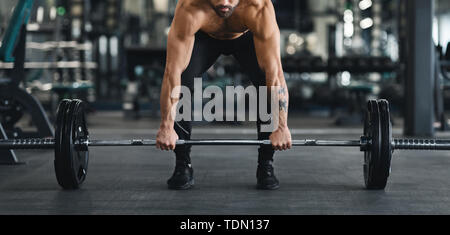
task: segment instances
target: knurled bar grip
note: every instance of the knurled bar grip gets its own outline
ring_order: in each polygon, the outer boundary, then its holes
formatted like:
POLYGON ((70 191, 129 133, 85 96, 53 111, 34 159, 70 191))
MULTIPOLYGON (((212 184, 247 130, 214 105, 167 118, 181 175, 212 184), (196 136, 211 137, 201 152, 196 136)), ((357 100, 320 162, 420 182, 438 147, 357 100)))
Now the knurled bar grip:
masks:
POLYGON ((426 139, 395 139, 392 141, 393 149, 406 150, 450 150, 450 140, 427 139, 426 139))
POLYGON ((33 139, 18 139, 4 140, 0 140, 0 149, 53 149, 55 146, 55 140, 53 139, 47 138, 49 139, 41 138, 37 138, 33 139))

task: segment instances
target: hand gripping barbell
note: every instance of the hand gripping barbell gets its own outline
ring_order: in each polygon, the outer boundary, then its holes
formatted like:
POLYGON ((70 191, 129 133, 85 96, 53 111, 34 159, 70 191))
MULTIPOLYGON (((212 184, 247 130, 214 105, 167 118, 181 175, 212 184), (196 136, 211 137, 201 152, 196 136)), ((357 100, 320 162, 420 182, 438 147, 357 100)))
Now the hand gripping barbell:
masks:
MULTIPOLYGON (((55 139, 16 139, 0 141, 0 149, 54 149, 55 153, 54 165, 57 181, 64 189, 78 189, 86 178, 89 158, 89 147, 100 146, 156 146, 156 140, 137 139, 133 140, 90 140, 85 118, 84 103, 79 100, 69 100, 65 99, 59 104, 57 112, 55 139)), ((385 100, 369 100, 364 121, 364 127, 363 136, 358 140, 292 140, 292 146, 299 146, 359 147, 364 153, 364 175, 366 189, 385 189, 390 172, 391 158, 394 149, 415 150, 450 150, 450 140, 422 139, 393 139, 389 108, 389 103, 385 100)), ((271 145, 270 140, 178 140, 176 145, 271 145)))

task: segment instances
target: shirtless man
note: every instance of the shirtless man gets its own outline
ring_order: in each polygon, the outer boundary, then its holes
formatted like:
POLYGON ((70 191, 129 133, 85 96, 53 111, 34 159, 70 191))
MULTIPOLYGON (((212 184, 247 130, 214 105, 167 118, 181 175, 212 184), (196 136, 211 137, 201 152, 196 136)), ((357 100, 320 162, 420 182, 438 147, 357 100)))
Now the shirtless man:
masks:
POLYGON ((257 123, 258 139, 270 139, 273 146, 261 146, 258 150, 257 189, 277 189, 280 185, 274 174, 273 164, 273 157, 275 150, 286 150, 291 148, 291 135, 287 124, 288 110, 288 92, 282 68, 280 56, 280 34, 276 19, 273 5, 270 0, 180 0, 177 5, 174 17, 168 37, 167 58, 160 99, 161 115, 160 128, 157 135, 157 148, 163 150, 174 150, 176 157, 176 164, 174 173, 167 183, 170 189, 190 189, 194 183, 193 172, 190 156, 190 146, 176 146, 176 140, 181 139, 190 139, 191 131, 191 125, 189 121, 176 122, 171 114, 172 109, 179 99, 170 98, 174 87, 182 85, 193 91, 193 82, 195 77, 201 77, 204 72, 213 65, 217 58, 222 54, 234 56, 258 90, 259 86, 277 87, 278 99, 280 109, 278 127, 273 133, 261 132, 261 122, 259 117, 257 123))

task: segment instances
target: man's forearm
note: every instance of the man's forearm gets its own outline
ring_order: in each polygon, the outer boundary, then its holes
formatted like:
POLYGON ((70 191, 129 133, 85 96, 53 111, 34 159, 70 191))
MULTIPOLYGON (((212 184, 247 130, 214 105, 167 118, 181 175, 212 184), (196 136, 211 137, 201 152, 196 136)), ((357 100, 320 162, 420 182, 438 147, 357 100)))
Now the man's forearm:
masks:
POLYGON ((288 111, 289 105, 289 94, 287 86, 283 74, 272 75, 269 74, 265 76, 269 77, 269 79, 267 79, 266 84, 270 92, 272 87, 276 87, 275 92, 276 92, 275 96, 276 98, 275 102, 278 102, 279 108, 279 115, 278 128, 286 128, 287 126, 288 111))
POLYGON ((180 90, 175 88, 180 86, 180 75, 174 74, 168 74, 164 76, 161 92, 160 99, 161 123, 161 127, 168 128, 173 128, 174 123, 175 119, 175 115, 174 110, 175 106, 179 100, 180 90))
POLYGON ((287 127, 288 112, 289 104, 289 96, 288 89, 286 85, 286 83, 282 83, 282 85, 278 88, 278 92, 279 112, 279 126, 280 128, 284 128, 287 127))

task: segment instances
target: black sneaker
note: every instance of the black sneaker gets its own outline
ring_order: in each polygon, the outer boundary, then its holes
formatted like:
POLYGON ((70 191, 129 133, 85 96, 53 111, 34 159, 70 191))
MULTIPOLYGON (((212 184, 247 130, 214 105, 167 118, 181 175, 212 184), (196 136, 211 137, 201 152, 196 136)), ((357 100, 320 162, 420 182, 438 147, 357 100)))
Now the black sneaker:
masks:
POLYGON ((192 168, 191 164, 185 164, 177 163, 173 174, 171 178, 167 181, 168 187, 169 189, 180 190, 184 190, 189 189, 194 186, 193 168, 192 168))
POLYGON ((258 164, 257 173, 257 189, 272 190, 278 189, 279 187, 279 182, 275 175, 274 174, 274 169, 272 163, 272 161, 265 161, 263 162, 258 164))

